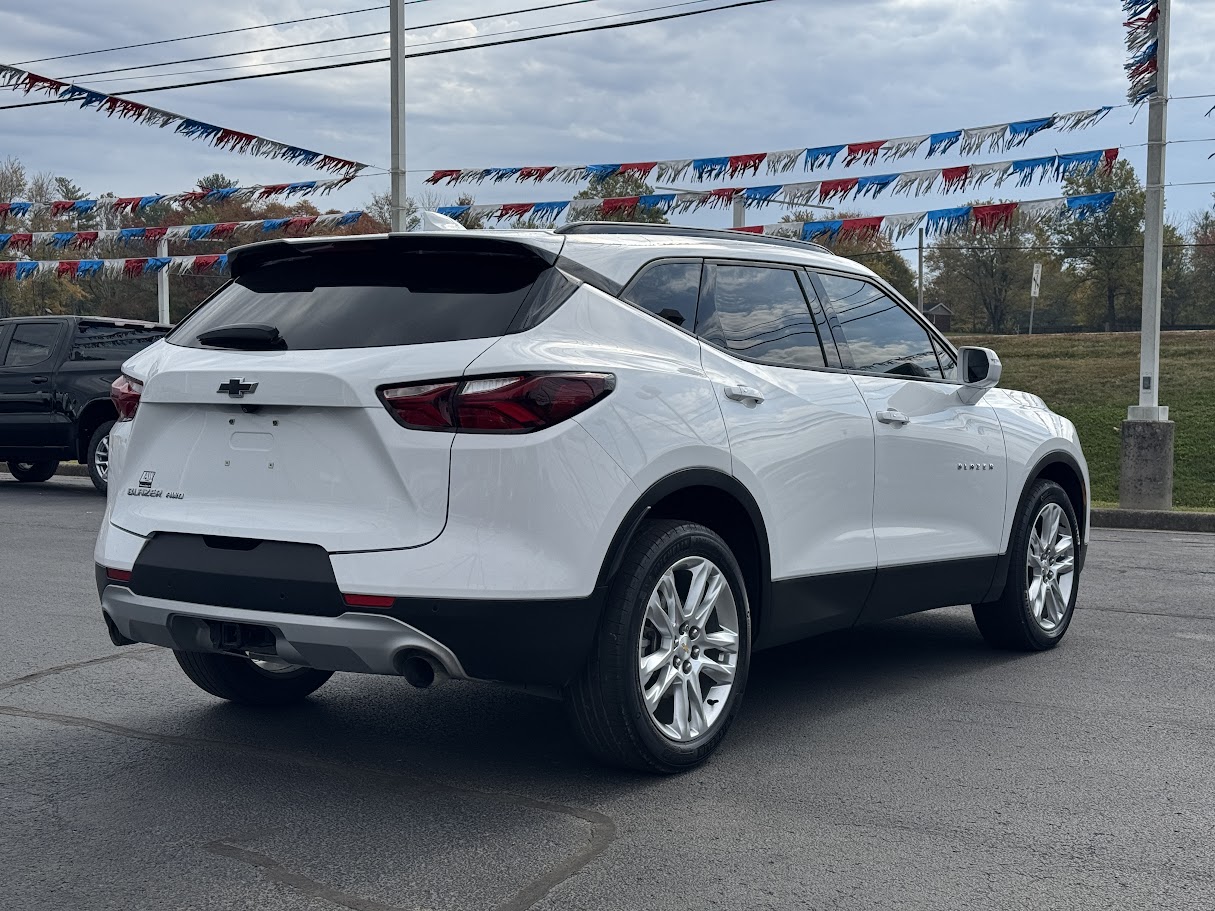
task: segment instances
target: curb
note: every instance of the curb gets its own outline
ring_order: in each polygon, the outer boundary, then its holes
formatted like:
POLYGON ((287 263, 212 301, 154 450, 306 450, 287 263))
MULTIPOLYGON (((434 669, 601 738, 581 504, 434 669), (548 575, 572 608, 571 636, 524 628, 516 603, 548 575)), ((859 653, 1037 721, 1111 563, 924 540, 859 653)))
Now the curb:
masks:
POLYGON ((89 478, 88 466, 74 463, 69 464, 61 463, 55 475, 59 476, 80 477, 89 478))
POLYGON ((1215 513, 1174 511, 1107 509, 1093 508, 1091 512, 1092 527, 1103 528, 1215 533, 1215 513))

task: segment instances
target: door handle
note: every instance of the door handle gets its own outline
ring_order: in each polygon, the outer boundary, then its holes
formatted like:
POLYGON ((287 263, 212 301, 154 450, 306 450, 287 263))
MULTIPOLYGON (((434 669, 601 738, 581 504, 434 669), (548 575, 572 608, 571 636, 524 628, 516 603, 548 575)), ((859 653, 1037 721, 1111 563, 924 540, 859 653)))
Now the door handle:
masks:
POLYGON ((41 376, 35 376, 31 378, 31 383, 36 385, 40 385, 49 382, 49 377, 39 375, 41 376))
POLYGON ((878 412, 876 416, 877 421, 884 424, 900 426, 908 424, 910 420, 908 416, 897 410, 890 409, 878 412))
POLYGON ((764 401, 764 396, 757 390, 751 387, 743 385, 727 385, 724 390, 724 394, 731 400, 741 402, 753 402, 758 405, 764 401))

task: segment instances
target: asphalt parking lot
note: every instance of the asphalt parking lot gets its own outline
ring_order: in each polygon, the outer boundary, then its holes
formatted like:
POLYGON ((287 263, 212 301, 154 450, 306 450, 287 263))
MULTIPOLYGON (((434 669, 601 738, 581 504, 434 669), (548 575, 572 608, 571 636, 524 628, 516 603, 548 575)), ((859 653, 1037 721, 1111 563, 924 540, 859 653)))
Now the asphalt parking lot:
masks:
POLYGON ((1064 645, 1044 655, 1010 657, 986 649, 966 609, 938 611, 764 653, 756 659, 742 715, 715 760, 693 773, 664 780, 600 769, 583 758, 556 702, 482 685, 455 682, 418 692, 399 679, 338 675, 304 706, 270 713, 226 705, 193 688, 163 649, 111 646, 100 621, 92 577, 92 544, 105 504, 84 479, 21 486, 0 474, 0 643, 0 909, 674 909, 1215 908, 1215 536, 1096 530, 1077 615, 1064 645))

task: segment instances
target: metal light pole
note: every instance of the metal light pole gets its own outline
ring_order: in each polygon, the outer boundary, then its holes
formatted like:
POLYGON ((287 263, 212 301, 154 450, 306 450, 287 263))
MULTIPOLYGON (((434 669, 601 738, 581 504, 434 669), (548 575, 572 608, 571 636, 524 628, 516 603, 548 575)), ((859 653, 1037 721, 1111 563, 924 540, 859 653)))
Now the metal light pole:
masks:
POLYGON ((405 214, 407 210, 406 179, 406 166, 405 68, 404 64, 405 24, 404 0, 390 0, 390 77, 391 81, 390 104, 391 108, 390 215, 390 228, 394 233, 405 230, 405 214))
POLYGON ((1168 420, 1168 408, 1159 406, 1159 362, 1164 226, 1164 209, 1171 0, 1159 0, 1157 92, 1149 100, 1143 292, 1139 405, 1128 408, 1128 419, 1122 424, 1122 450, 1120 504, 1123 508, 1172 509, 1174 424, 1168 420))
POLYGON ((733 228, 741 228, 746 226, 746 212, 745 201, 741 195, 733 199, 733 228))
POLYGON ((925 237, 925 233, 924 228, 920 227, 918 231, 918 292, 917 303, 919 311, 923 313, 925 308, 924 293, 924 259, 925 251, 924 247, 925 237))
MULTIPOLYGON (((158 322, 164 324, 170 324, 169 287, 168 267, 164 267, 157 274, 158 322)), ((157 257, 168 257, 168 242, 166 237, 162 237, 158 240, 156 253, 157 257)))

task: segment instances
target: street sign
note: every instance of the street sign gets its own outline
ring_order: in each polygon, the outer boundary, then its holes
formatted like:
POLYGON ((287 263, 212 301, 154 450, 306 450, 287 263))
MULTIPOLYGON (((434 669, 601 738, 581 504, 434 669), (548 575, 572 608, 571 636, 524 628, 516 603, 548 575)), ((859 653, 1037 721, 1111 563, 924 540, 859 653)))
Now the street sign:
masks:
POLYGON ((1035 263, 1034 265, 1031 289, 1031 297, 1035 298, 1039 297, 1042 272, 1042 263, 1035 263))

